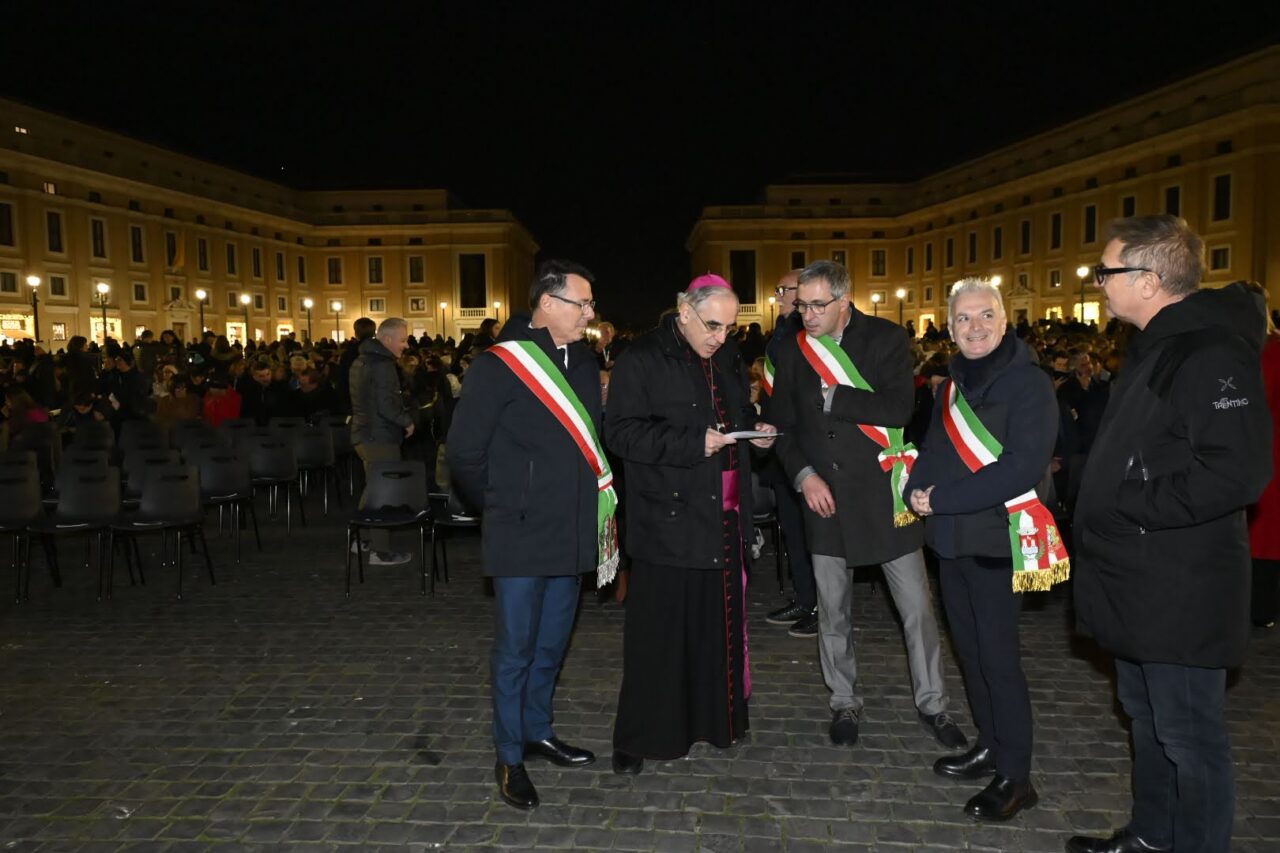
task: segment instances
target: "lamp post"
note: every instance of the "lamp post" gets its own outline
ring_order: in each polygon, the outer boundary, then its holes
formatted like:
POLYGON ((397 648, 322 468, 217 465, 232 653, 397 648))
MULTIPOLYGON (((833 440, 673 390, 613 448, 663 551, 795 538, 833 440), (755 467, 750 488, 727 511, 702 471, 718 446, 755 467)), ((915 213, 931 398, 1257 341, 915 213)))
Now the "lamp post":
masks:
POLYGON ((905 288, 899 288, 894 292, 899 302, 899 325, 905 327, 904 316, 904 302, 907 292, 905 288))
POLYGON ((878 309, 879 305, 882 300, 882 295, 878 292, 872 293, 870 298, 873 306, 873 317, 878 317, 878 309))
POLYGON ((1084 322, 1085 294, 1085 283, 1090 274, 1090 269, 1086 266, 1082 265, 1077 267, 1076 271, 1080 284, 1080 300, 1078 320, 1082 323, 1084 322))
POLYGON ((441 301, 439 305, 441 312, 441 336, 444 337, 445 323, 446 310, 448 306, 448 301, 441 301))
POLYGON ((34 275, 27 275, 26 282, 31 288, 31 299, 33 311, 33 341, 38 343, 39 339, 38 293, 38 288, 41 283, 41 277, 34 275))
POLYGON ((196 289, 195 294, 198 301, 199 309, 199 316, 202 335, 206 331, 205 320, 205 305, 208 298, 208 292, 203 289, 196 289))
POLYGON ((309 344, 313 340, 312 323, 312 310, 314 303, 312 299, 308 297, 303 300, 303 306, 306 311, 307 319, 307 340, 309 344))
POLYGON ((241 344, 247 344, 250 339, 250 317, 249 308, 252 298, 247 292, 240 295, 240 301, 243 308, 245 325, 244 340, 241 344))
POLYGON ((500 314, 502 303, 496 300, 492 303, 495 310, 495 318, 499 323, 500 326, 501 318, 500 314))
POLYGON ((776 323, 774 319, 775 314, 776 298, 775 296, 770 296, 767 300, 770 310, 770 327, 771 331, 776 329, 776 323))
POLYGON ((102 325, 103 343, 105 347, 107 336, 107 305, 109 300, 110 286, 107 282, 97 282, 96 288, 99 298, 102 316, 102 325))
POLYGON ((336 342, 340 335, 340 314, 344 305, 341 300, 332 300, 330 304, 330 310, 332 310, 335 315, 335 334, 334 338, 336 342))

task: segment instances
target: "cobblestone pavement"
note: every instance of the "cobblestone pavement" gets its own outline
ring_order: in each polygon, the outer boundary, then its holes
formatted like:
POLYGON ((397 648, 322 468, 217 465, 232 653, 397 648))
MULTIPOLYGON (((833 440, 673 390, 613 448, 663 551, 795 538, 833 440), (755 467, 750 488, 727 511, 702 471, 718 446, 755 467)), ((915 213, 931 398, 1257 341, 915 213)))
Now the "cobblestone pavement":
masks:
MULTIPOLYGON (((433 598, 420 597, 411 569, 374 569, 348 601, 342 593, 342 528, 315 509, 311 527, 287 537, 281 524, 266 524, 267 551, 235 566, 230 540, 211 537, 219 584, 212 586, 190 563, 184 601, 174 600, 174 576, 149 559, 148 585, 131 587, 121 575, 113 602, 94 601, 95 580, 72 564, 80 549, 64 543, 64 587, 53 591, 38 555, 29 603, 0 605, 0 850, 362 849, 567 848, 637 850, 1058 850, 1073 831, 1104 833, 1124 823, 1129 802, 1127 734, 1116 709, 1107 666, 1071 635, 1061 592, 1028 600, 1022 628, 1036 720, 1035 778, 1042 802, 1009 825, 975 825, 960 810, 979 785, 942 781, 929 768, 940 750, 915 718, 900 635, 883 589, 857 586, 858 649, 867 705, 861 740, 855 748, 835 748, 826 740, 826 697, 813 640, 795 640, 762 619, 779 600, 771 556, 761 561, 750 591, 753 686, 750 736, 728 752, 697 746, 689 759, 647 765, 641 777, 617 777, 609 771, 610 735, 619 676, 623 611, 587 593, 557 696, 557 732, 597 752, 596 765, 572 771, 529 763, 544 804, 530 814, 510 809, 494 796, 487 682, 492 610, 476 568, 475 539, 455 540, 452 581, 433 598)), ((1280 851, 1280 639, 1258 633, 1250 662, 1230 689, 1228 705, 1237 767, 1236 851, 1280 851)), ((972 735, 957 667, 949 656, 945 667, 953 701, 972 735)))

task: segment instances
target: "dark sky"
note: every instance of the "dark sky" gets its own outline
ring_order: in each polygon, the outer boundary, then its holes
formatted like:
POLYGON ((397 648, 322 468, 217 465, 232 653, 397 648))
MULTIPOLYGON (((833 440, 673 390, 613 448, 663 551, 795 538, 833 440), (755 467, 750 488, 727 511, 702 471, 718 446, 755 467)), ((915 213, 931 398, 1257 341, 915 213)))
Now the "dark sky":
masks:
POLYGON ((604 314, 643 325, 690 276, 683 243, 704 204, 757 202, 766 184, 813 173, 840 173, 872 179, 915 178, 1275 42, 1280 31, 1280 11, 1248 12, 1244 3, 896 3, 726 3, 382 2, 76 2, 36 0, 5 3, 6 33, 0 53, 0 94, 299 188, 445 187, 468 206, 511 208, 550 256, 571 257, 594 269, 604 314))

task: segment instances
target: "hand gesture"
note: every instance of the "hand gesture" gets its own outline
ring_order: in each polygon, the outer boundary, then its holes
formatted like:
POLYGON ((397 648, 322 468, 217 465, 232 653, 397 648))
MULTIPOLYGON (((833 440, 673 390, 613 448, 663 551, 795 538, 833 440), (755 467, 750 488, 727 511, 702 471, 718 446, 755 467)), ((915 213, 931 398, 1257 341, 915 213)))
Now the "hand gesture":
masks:
POLYGON ((809 509, 823 518, 831 518, 835 513, 836 508, 834 498, 826 482, 816 474, 812 474, 802 481, 801 488, 806 504, 809 509))
POLYGON ((704 443, 704 455, 708 457, 712 456, 722 448, 736 443, 735 439, 730 438, 723 434, 709 427, 707 428, 704 443))

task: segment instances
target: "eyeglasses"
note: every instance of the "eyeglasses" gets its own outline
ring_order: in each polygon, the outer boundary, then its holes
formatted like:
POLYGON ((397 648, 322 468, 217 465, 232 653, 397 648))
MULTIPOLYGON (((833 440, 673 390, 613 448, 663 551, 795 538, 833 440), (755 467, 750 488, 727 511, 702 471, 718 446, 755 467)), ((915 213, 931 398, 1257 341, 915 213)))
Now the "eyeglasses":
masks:
POLYGON ((793 306, 794 310, 802 315, 810 311, 816 316, 822 316, 830 305, 838 300, 838 298, 833 298, 824 302, 810 302, 796 301, 793 306))
POLYGON ((1150 268, 1140 267, 1107 267, 1102 264, 1097 264, 1092 268, 1095 286, 1100 287, 1104 285, 1106 278, 1112 275, 1117 275, 1136 272, 1154 272, 1150 268))
POLYGON ((578 301, 568 299, 555 294, 546 294, 553 298, 562 302, 578 307, 583 314, 588 310, 594 310, 598 301, 593 299, 578 301))
POLYGON ((691 308, 692 313, 698 318, 708 333, 715 335, 724 334, 726 338, 735 336, 738 330, 736 324, 725 325, 717 321, 707 321, 695 310, 691 308))
POLYGON ((782 297, 789 291, 797 291, 799 286, 786 286, 780 285, 775 287, 774 291, 775 295, 782 297))

